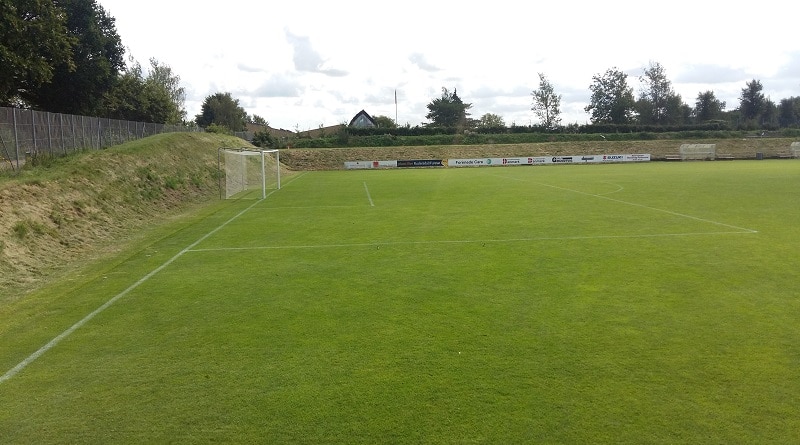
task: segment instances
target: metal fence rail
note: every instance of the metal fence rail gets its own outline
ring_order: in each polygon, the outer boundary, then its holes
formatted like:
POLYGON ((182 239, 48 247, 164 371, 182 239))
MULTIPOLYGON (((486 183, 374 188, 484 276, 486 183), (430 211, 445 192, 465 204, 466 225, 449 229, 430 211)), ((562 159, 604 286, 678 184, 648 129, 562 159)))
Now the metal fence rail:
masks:
POLYGON ((0 107, 0 169, 9 169, 17 170, 29 160, 34 159, 38 156, 60 156, 83 150, 100 149, 157 134, 168 132, 184 132, 203 131, 196 127, 191 127, 148 123, 44 112, 15 108, 0 107))

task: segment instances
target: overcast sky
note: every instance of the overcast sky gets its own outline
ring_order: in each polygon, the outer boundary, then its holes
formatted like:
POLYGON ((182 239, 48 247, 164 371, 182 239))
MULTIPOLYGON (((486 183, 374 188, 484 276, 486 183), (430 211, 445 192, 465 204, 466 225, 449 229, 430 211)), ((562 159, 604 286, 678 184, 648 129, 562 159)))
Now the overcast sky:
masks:
POLYGON ((615 67, 625 72, 637 96, 640 88, 639 78, 650 62, 660 63, 682 100, 692 107, 699 92, 710 90, 731 109, 738 107, 741 91, 752 78, 762 82, 764 94, 777 103, 782 99, 800 95, 800 41, 797 37, 798 7, 787 1, 765 0, 751 3, 683 0, 655 3, 622 0, 592 1, 527 2, 503 0, 484 2, 417 1, 389 2, 342 2, 297 0, 276 2, 233 0, 212 3, 182 0, 97 0, 116 21, 116 29, 130 55, 147 68, 151 57, 172 68, 187 92, 186 109, 190 119, 199 113, 204 98, 218 92, 229 92, 249 114, 263 117, 274 127, 300 131, 347 122, 362 109, 373 115, 395 116, 395 90, 399 125, 426 123, 427 103, 441 95, 441 88, 456 89, 463 102, 472 103, 471 116, 477 118, 488 112, 502 116, 507 124, 528 125, 538 123, 530 110, 531 92, 538 87, 538 73, 544 73, 562 97, 562 123, 586 123, 592 77, 615 67))

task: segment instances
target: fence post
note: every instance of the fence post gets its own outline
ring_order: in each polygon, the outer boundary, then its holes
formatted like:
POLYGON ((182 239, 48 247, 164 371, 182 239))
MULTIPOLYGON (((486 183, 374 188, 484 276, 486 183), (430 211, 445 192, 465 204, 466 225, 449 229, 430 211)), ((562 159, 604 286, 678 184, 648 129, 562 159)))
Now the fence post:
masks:
POLYGON ((60 134, 61 146, 65 156, 68 154, 66 147, 64 132, 63 114, 60 113, 58 114, 59 118, 59 124, 60 134))
POLYGON ((12 108, 13 121, 14 133, 15 148, 16 154, 16 166, 18 172, 20 168, 19 162, 20 156, 18 130, 17 121, 16 108, 12 108))
POLYGON ((45 115, 47 121, 48 141, 48 149, 49 153, 48 154, 52 155, 53 153, 53 148, 52 139, 51 119, 52 115, 50 112, 46 112, 45 115))
POLYGON ((31 110, 32 131, 33 147, 33 151, 32 155, 38 153, 38 146, 36 138, 36 125, 35 112, 31 110))

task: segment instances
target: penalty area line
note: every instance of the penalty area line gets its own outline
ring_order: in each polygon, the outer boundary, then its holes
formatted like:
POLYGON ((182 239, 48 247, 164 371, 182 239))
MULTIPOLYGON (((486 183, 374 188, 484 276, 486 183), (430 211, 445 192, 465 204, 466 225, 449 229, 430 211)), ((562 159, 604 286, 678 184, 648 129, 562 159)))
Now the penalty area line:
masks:
MULTIPOLYGON (((258 200, 237 214, 203 236, 185 248, 127 288, 110 299, 47 343, 0 377, 0 384, 12 378, 33 362, 91 320, 106 309, 144 283, 202 242, 244 214, 257 204, 262 200, 258 200)), ((267 197, 273 193, 273 190, 267 197)))
POLYGON ((341 243, 309 245, 265 246, 208 248, 188 250, 192 253, 250 251, 265 250, 317 249, 330 248, 389 246, 416 245, 457 244, 500 243, 549 241, 592 240, 617 239, 633 239, 679 237, 731 235, 742 235, 759 233, 752 231, 727 231, 723 232, 697 232, 675 233, 630 235, 604 235, 533 237, 523 238, 493 239, 463 240, 392 241, 357 243, 341 243))

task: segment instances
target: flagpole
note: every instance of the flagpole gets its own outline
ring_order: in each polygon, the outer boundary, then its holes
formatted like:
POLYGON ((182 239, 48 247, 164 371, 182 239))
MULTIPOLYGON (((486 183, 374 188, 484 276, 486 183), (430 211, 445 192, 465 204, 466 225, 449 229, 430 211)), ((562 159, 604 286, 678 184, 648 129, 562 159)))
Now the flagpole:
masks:
POLYGON ((396 112, 395 125, 398 126, 398 119, 397 96, 397 92, 395 88, 395 102, 396 112))

